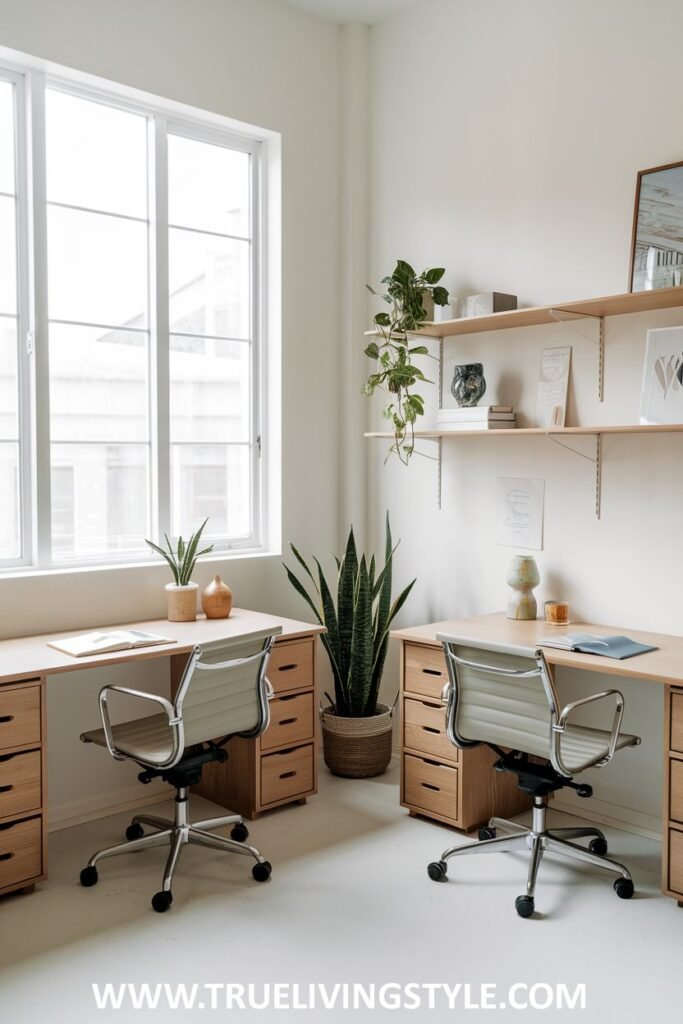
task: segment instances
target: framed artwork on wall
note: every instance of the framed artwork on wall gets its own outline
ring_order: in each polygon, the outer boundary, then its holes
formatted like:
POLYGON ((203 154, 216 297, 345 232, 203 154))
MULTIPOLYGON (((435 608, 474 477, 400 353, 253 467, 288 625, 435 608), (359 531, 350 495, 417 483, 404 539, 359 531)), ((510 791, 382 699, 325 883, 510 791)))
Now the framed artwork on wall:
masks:
POLYGON ((633 292, 678 286, 683 284, 683 161, 638 172, 632 240, 629 289, 633 292))
POLYGON ((640 422, 644 424, 664 424, 683 423, 683 327, 648 329, 642 389, 640 422))

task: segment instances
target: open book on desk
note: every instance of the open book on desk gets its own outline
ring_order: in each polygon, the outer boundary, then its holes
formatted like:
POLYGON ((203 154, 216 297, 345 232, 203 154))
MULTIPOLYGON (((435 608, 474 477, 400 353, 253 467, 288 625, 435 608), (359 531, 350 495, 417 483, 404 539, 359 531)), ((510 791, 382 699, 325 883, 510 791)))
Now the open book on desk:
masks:
POLYGON ((95 631, 71 637, 63 638, 48 642, 49 646, 75 657, 80 657, 113 652, 160 644, 175 643, 175 640, 136 629, 103 631, 95 631))
POLYGON ((624 635, 610 636, 600 636, 588 634, 574 633, 573 634, 555 635, 541 639, 538 644, 543 647, 550 647, 568 651, 608 657, 621 660, 658 649, 653 646, 639 643, 624 635))

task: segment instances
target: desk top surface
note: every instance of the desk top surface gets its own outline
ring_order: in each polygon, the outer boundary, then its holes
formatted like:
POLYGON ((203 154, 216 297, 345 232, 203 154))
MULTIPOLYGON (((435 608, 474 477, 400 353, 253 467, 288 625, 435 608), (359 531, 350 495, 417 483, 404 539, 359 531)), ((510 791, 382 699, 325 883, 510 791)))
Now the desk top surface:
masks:
POLYGON ((481 641, 533 647, 540 646, 540 639, 568 633, 585 633, 609 635, 626 635, 636 641, 656 646, 658 650, 622 660, 544 647, 543 651, 549 664, 610 675, 647 680, 659 683, 683 684, 683 637, 583 622, 572 622, 565 626, 549 625, 540 619, 529 621, 509 620, 503 612, 457 620, 449 620, 392 631, 391 636, 397 639, 422 643, 437 644, 436 636, 440 633, 451 634, 466 637, 475 643, 481 641))
POLYGON ((162 619, 115 625, 97 626, 57 633, 28 636, 0 641, 0 684, 40 675, 60 673, 124 663, 129 660, 136 660, 187 653, 197 644, 244 635, 274 626, 282 626, 281 640, 290 640, 322 632, 322 626, 244 609, 235 608, 228 619, 207 619, 202 615, 193 622, 172 622, 162 619), (167 637, 176 642, 76 658, 48 646, 48 642, 64 636, 72 636, 97 630, 106 631, 134 628, 167 637))

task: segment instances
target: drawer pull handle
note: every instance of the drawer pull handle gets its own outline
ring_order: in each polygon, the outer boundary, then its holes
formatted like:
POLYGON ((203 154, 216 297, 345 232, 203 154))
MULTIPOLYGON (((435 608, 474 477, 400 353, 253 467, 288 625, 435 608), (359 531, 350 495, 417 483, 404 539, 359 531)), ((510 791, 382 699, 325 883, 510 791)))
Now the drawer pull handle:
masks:
POLYGON ((296 723, 299 720, 295 717, 292 718, 284 719, 279 722, 278 724, 282 726, 289 725, 296 723))
POLYGON ((432 784, 422 782, 421 785, 425 788, 432 791, 436 792, 440 792, 440 787, 437 786, 432 784))
POLYGON ((442 705, 436 703, 425 701, 421 701, 423 706, 431 709, 442 710, 442 705))
POLYGON ((298 699, 298 694, 292 694, 290 695, 285 695, 277 699, 282 703, 298 699))
POLYGON ((5 716, 0 716, 0 724, 6 724, 11 722, 15 719, 13 715, 3 715, 5 716))
POLYGON ((14 857, 14 853, 13 852, 10 852, 6 853, 0 854, 0 862, 5 861, 7 861, 14 857))
POLYGON ((298 773, 294 770, 292 770, 287 772, 280 774, 279 778, 282 779, 293 778, 298 773))
POLYGON ((434 675, 439 677, 443 674, 441 670, 437 670, 432 668, 423 668, 422 670, 424 674, 434 675))
POLYGON ((432 760, 426 758, 422 758, 423 762, 427 764, 439 767, 442 767, 439 763, 438 761, 432 760))
POLYGON ((437 728, 426 726, 422 726, 423 730, 429 733, 439 735, 441 731, 437 728))
POLYGON ((278 667, 278 671, 285 672, 283 671, 288 671, 296 669, 299 666, 295 663, 289 663, 291 664, 286 664, 278 667))
POLYGON ((0 786, 0 794, 6 793, 11 791, 14 787, 12 784, 8 784, 10 785, 6 785, 0 786))

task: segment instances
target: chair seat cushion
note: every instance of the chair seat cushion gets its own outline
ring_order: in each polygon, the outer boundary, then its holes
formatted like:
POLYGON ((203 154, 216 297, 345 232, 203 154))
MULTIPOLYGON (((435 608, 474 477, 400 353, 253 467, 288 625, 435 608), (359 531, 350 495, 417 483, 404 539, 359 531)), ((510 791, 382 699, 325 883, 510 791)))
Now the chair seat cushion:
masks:
MULTIPOLYGON (((565 767, 570 771, 576 770, 588 761, 607 755, 609 749, 610 733, 605 730, 579 726, 567 726, 560 740, 560 754, 565 767)), ((637 745, 640 741, 638 737, 629 734, 621 733, 616 745, 616 749, 620 749, 630 746, 637 745)))
MULTIPOLYGON (((133 759, 154 765, 160 765, 169 760, 173 749, 173 735, 165 713, 122 723, 112 726, 112 732, 116 748, 133 759)), ((105 731, 101 728, 96 730, 85 732, 80 737, 83 742, 89 742, 106 747, 105 731)))

